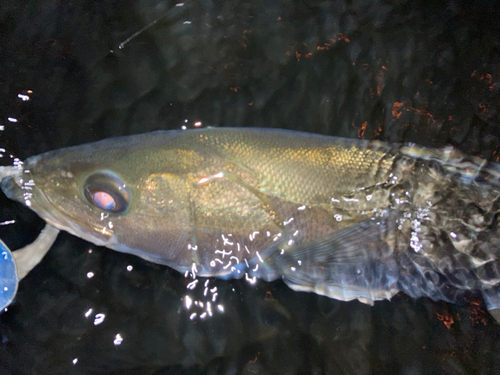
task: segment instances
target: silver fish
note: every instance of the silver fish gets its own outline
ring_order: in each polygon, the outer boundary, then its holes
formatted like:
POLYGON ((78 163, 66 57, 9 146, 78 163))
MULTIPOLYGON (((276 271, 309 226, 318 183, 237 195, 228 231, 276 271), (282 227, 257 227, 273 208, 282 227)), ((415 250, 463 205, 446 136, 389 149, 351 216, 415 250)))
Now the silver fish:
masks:
POLYGON ((25 204, 51 225, 99 245, 139 256, 149 261, 166 265, 181 272, 194 271, 198 276, 237 277, 258 277, 268 281, 281 278, 294 290, 314 292, 344 301, 356 299, 371 304, 377 300, 388 299, 401 291, 415 298, 425 296, 454 303, 465 290, 476 290, 482 293, 489 310, 500 309, 499 225, 500 165, 465 155, 453 148, 429 149, 410 144, 389 144, 382 142, 330 137, 282 130, 213 128, 187 131, 164 131, 108 139, 90 144, 53 151, 27 159, 22 168, 4 175, 1 186, 7 196, 25 204))

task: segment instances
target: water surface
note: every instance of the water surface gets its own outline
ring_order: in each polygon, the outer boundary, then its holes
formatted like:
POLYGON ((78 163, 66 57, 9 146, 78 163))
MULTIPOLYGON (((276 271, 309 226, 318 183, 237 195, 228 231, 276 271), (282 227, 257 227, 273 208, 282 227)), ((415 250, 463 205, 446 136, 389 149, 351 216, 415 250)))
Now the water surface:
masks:
MULTIPOLYGON (((472 155, 498 161, 499 138, 500 42, 499 7, 487 2, 325 1, 205 1, 178 3, 167 1, 34 1, 20 2, 5 0, 0 8, 2 61, 0 117, 5 129, 0 134, 6 164, 11 163, 10 153, 22 159, 41 152, 118 135, 140 133, 158 129, 204 126, 278 127, 346 137, 411 142, 435 148, 449 143, 472 155), (146 31, 119 48, 133 34, 159 17, 164 17, 146 31), (30 96, 26 102, 17 94, 30 96)), ((340 302, 312 294, 294 292, 280 282, 250 284, 244 280, 225 281, 204 278, 194 290, 186 289, 190 281, 173 270, 95 246, 68 234, 62 234, 46 257, 22 283, 15 303, 0 318, 0 373, 5 374, 225 374, 286 374, 397 373, 496 374, 500 368, 500 328, 487 313, 479 295, 465 295, 461 304, 453 305, 426 299, 413 300, 402 294, 371 307, 356 302, 340 302), (218 289, 212 317, 199 318, 213 292, 204 297, 205 286, 218 289), (186 307, 186 295, 205 304, 186 307)), ((0 196, 0 221, 15 219, 17 224, 0 226, 0 236, 13 250, 33 241, 44 224, 34 213, 0 196)))

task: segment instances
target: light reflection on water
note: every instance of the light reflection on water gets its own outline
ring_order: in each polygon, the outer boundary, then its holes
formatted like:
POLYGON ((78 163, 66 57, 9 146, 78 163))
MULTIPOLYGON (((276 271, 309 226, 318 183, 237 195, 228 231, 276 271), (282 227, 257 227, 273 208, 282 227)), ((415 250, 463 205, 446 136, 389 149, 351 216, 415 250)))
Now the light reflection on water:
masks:
MULTIPOLYGON (((494 9, 458 2, 442 5, 381 2, 352 2, 346 5, 301 3, 244 4, 240 2, 175 4, 181 12, 131 40, 135 32, 170 10, 171 4, 117 4, 117 9, 105 1, 80 7, 80 3, 59 4, 55 13, 50 2, 43 6, 4 2, 9 26, 3 40, 5 57, 2 76, 3 106, 15 96, 24 107, 1 112, 2 147, 21 159, 46 150, 122 134, 165 128, 190 128, 200 121, 213 125, 286 127, 314 132, 370 139, 374 135, 394 141, 408 140, 428 145, 454 144, 474 154, 489 157, 498 150, 496 107, 498 56, 494 47, 498 15, 494 9), (116 50, 112 57, 106 56, 110 48, 116 50)), ((371 308, 356 302, 345 303, 290 290, 280 282, 250 284, 245 280, 226 281, 179 275, 167 269, 100 248, 87 253, 88 244, 66 234, 61 237, 47 257, 22 284, 16 303, 0 316, 0 373, 64 373, 76 369, 84 373, 108 373, 126 368, 137 375, 176 365, 196 371, 263 373, 401 373, 405 372, 496 373, 499 366, 498 327, 484 310, 480 296, 472 294, 461 304, 454 305, 397 295, 391 303, 381 302, 371 308), (206 303, 211 302, 212 316, 209 320, 206 303), (195 280, 199 280, 192 290, 186 287, 195 280), (105 320, 94 326, 99 316, 105 320)), ((42 222, 5 199, 1 203, 3 224, 0 237, 21 247, 38 235, 42 222)), ((415 229, 415 250, 419 249, 418 230, 424 218, 408 217, 408 221, 415 229)), ((396 204, 405 204, 405 196, 398 195, 396 204)), ((450 232, 450 236, 459 242, 461 233, 450 232)), ((10 164, 14 157, 2 152, 10 164)))

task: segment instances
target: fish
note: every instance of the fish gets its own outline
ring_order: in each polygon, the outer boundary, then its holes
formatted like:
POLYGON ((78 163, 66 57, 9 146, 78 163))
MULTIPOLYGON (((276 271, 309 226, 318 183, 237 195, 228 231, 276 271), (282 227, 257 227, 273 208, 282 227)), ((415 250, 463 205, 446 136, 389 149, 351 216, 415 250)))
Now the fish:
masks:
POLYGON ((500 235, 498 215, 500 208, 500 166, 477 157, 469 156, 452 147, 432 149, 410 143, 402 144, 327 136, 279 129, 235 128, 206 128, 202 129, 162 131, 107 139, 93 143, 51 151, 29 158, 2 176, 1 188, 8 197, 29 207, 50 225, 100 246, 135 255, 154 263, 165 265, 183 273, 227 279, 247 277, 270 281, 281 279, 294 290, 314 293, 343 301, 357 300, 372 305, 375 301, 389 299, 401 291, 413 298, 425 297, 455 303, 468 291, 481 293, 488 311, 495 317, 500 307, 500 235))

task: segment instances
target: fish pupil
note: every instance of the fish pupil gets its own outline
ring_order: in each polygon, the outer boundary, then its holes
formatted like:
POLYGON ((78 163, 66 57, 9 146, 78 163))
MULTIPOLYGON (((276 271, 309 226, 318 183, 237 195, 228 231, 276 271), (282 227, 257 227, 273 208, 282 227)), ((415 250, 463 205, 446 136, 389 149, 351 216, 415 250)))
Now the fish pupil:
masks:
POLYGON ((112 210, 115 208, 116 204, 115 200, 110 194, 100 191, 102 192, 97 192, 93 194, 93 200, 96 206, 103 209, 108 210, 112 210))

